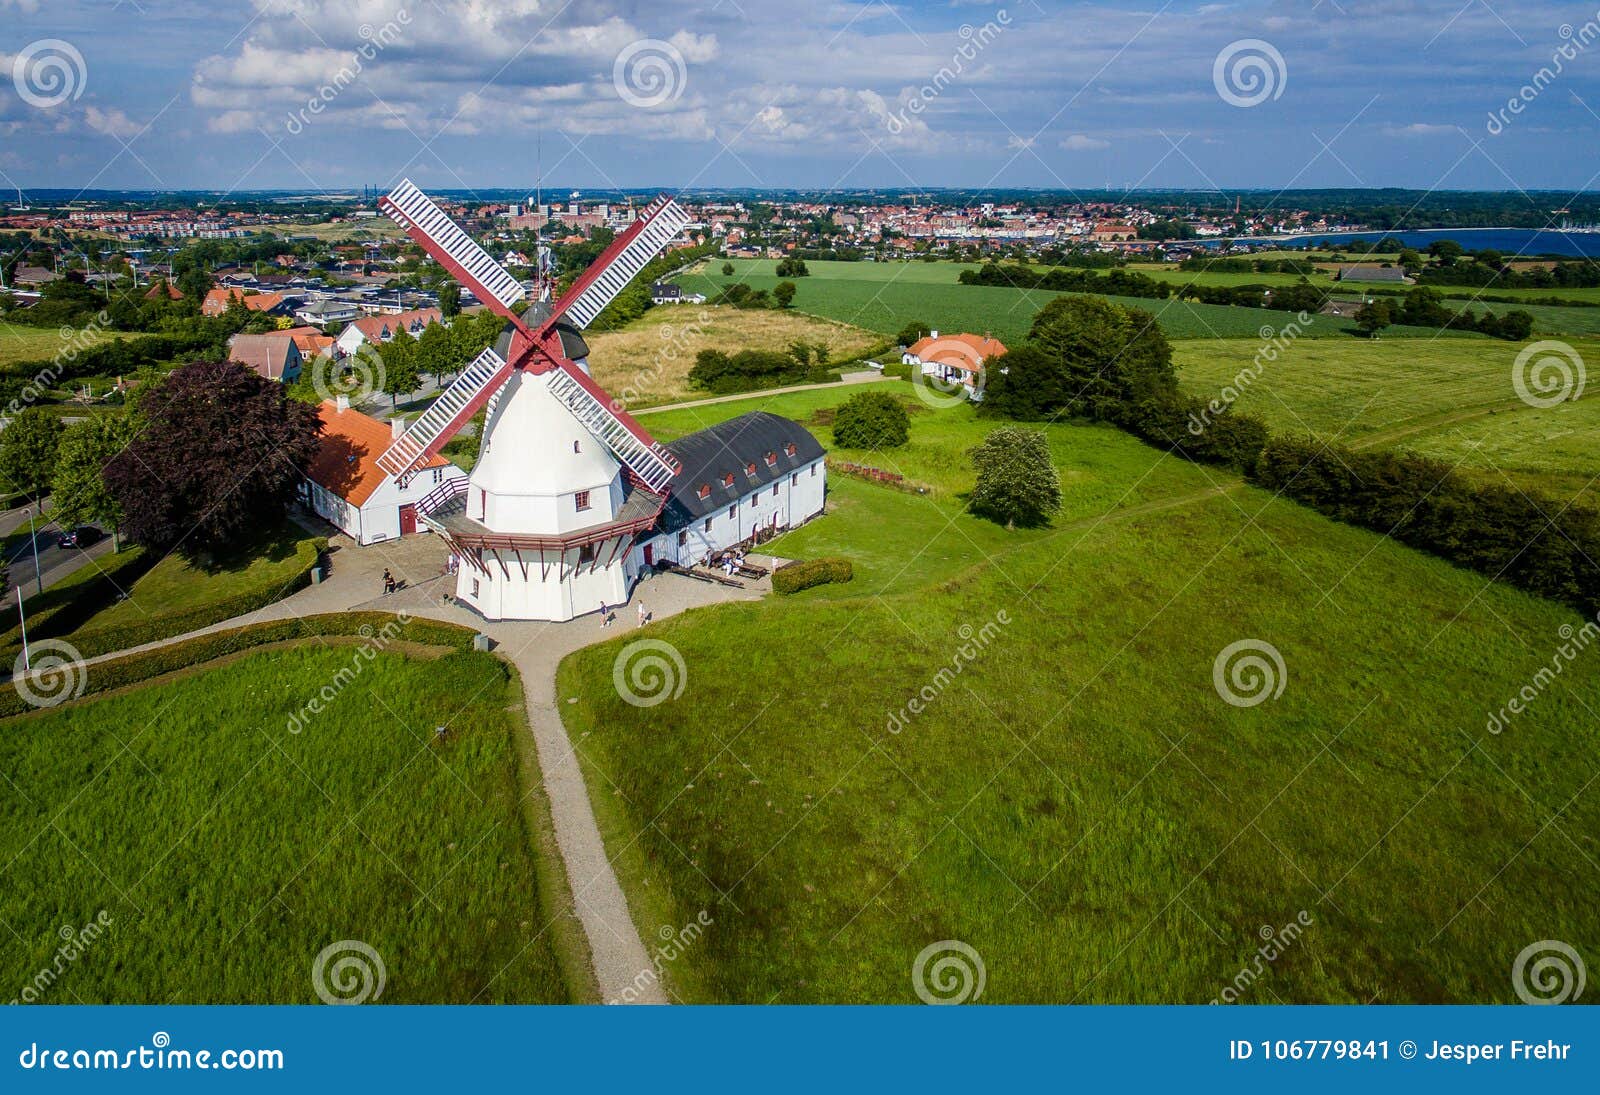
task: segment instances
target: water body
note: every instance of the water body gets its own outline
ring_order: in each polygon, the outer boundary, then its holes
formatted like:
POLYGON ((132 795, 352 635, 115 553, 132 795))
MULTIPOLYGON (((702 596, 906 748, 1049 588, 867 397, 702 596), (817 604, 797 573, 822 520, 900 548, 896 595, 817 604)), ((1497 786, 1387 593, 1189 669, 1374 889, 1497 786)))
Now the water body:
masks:
MULTIPOLYGON (((1507 256, 1551 254, 1574 257, 1600 258, 1600 232, 1564 232, 1557 230, 1534 230, 1514 228, 1481 228, 1477 229, 1445 229, 1391 232, 1355 232, 1315 234, 1272 241, 1285 248, 1304 248, 1324 240, 1337 242, 1368 241, 1391 238, 1418 250, 1425 250, 1429 244, 1446 239, 1454 240, 1467 250, 1491 249, 1500 251, 1507 256)), ((1264 241, 1241 239, 1241 243, 1259 243, 1264 241)))

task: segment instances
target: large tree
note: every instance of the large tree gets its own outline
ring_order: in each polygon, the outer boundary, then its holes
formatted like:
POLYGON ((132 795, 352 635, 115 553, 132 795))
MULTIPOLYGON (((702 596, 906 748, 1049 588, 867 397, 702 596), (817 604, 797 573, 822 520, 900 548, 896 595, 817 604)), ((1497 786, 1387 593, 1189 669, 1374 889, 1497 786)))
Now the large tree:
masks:
POLYGON ((833 426, 835 445, 841 448, 872 450, 899 447, 906 444, 909 436, 909 417, 904 405, 886 392, 866 391, 853 396, 837 409, 833 426))
POLYGON ((421 381, 418 365, 418 342, 402 327, 391 342, 373 347, 382 362, 382 392, 391 396, 391 404, 396 406, 399 395, 412 393, 420 387, 421 381))
POLYGON ((67 529, 86 524, 97 524, 110 529, 115 543, 122 517, 121 511, 105 477, 106 466, 133 440, 136 431, 133 419, 127 412, 92 416, 68 428, 61 438, 52 484, 53 516, 62 527, 67 529))
POLYGON ((1011 351, 988 369, 982 412, 1023 420, 1046 420, 1066 416, 1118 419, 1128 406, 1177 391, 1170 345, 1153 315, 1140 309, 1122 307, 1097 296, 1061 296, 1046 305, 1035 318, 1026 344, 1011 351))
POLYGON ((196 362, 177 369, 139 402, 142 423, 135 439, 105 467, 106 482, 123 514, 123 528, 131 540, 157 550, 176 549, 188 559, 204 562, 230 553, 281 520, 294 495, 303 469, 318 449, 320 425, 315 408, 288 398, 282 386, 235 362, 196 362))
POLYGON ((993 431, 970 454, 977 469, 977 481, 969 499, 969 509, 975 514, 1004 524, 1008 527, 1045 525, 1061 505, 1060 479, 1052 461, 1048 440, 1043 431, 1009 425, 993 431))
POLYGON ((54 473, 63 427, 59 417, 42 407, 29 407, 20 412, 0 434, 0 475, 7 490, 25 492, 40 497, 50 485, 54 473))

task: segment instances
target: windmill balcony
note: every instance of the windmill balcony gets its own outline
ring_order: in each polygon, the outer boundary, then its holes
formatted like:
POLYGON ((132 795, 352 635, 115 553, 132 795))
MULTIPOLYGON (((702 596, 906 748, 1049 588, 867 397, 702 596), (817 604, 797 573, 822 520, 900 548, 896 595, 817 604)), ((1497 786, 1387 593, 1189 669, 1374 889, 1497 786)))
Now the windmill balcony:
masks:
POLYGON ((618 537, 633 536, 652 528, 667 499, 640 485, 630 483, 623 500, 614 517, 585 527, 556 533, 536 534, 495 531, 467 514, 468 485, 466 480, 460 479, 443 485, 419 504, 418 511, 425 525, 461 546, 475 551, 492 550, 560 552, 606 542, 618 537))

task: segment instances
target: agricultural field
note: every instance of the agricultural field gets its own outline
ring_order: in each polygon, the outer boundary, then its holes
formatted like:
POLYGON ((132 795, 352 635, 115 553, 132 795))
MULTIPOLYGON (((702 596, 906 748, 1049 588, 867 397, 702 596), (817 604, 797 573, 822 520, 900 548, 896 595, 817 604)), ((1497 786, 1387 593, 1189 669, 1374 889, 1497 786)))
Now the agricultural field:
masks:
POLYGON ((129 337, 124 333, 88 329, 75 333, 69 342, 56 327, 42 328, 0 322, 0 369, 18 362, 48 361, 65 350, 75 348, 80 350, 115 337, 129 337))
MULTIPOLYGON (((1209 401, 1229 387, 1238 391, 1237 408, 1263 417, 1275 432, 1313 435, 1357 447, 1403 447, 1481 471, 1496 480, 1536 488, 1565 500, 1581 495, 1600 497, 1592 482, 1600 475, 1600 393, 1588 386, 1580 400, 1546 408, 1529 405, 1518 396, 1511 377, 1520 346, 1495 340, 1376 341, 1352 339, 1344 342, 1296 341, 1246 385, 1235 382, 1263 345, 1258 341, 1223 340, 1175 345, 1174 359, 1186 391, 1209 401)), ((1600 361, 1600 341, 1573 341, 1572 346, 1586 362, 1600 361)))
POLYGON ((846 364, 884 342, 881 336, 860 328, 791 311, 741 310, 726 306, 684 305, 654 307, 624 329, 587 335, 590 348, 589 364, 597 381, 626 406, 637 407, 681 401, 705 394, 689 387, 688 375, 700 350, 718 349, 731 353, 750 348, 780 351, 795 341, 828 345, 830 364, 846 364))
MULTIPOLYGON (((916 1002, 910 969, 924 947, 959 938, 982 956, 986 1002, 1204 1002, 1220 997, 1267 939, 1303 924, 1241 1002, 1514 1002, 1506 969, 1530 940, 1600 938, 1600 908, 1583 885, 1599 852, 1600 802, 1580 793, 1593 776, 1592 711, 1600 708, 1600 675, 1567 673, 1503 733, 1488 735, 1485 722, 1541 668, 1576 614, 1278 499, 1225 473, 1184 464, 1104 427, 1048 426, 1068 505, 1052 528, 1015 535, 962 514, 958 453, 990 426, 965 407, 914 416, 911 446, 875 461, 940 488, 922 496, 832 476, 828 514, 771 545, 780 556, 844 553, 858 561, 854 583, 673 618, 652 629, 684 659, 683 695, 649 708, 624 704, 610 682, 625 637, 567 658, 557 681, 569 732, 581 746, 599 817, 640 924, 685 923, 703 909, 715 923, 667 975, 689 1000, 760 1002, 916 1002), (1243 640, 1273 647, 1265 685, 1217 674, 1218 653, 1243 640)), ((828 405, 782 397, 697 408, 701 416, 730 416, 757 406, 812 417, 828 405)))
POLYGON ((99 921, 104 930, 44 985, 42 1001, 53 1003, 318 1003, 312 964, 325 947, 354 939, 378 952, 386 971, 382 1003, 566 1002, 569 998, 551 938, 558 930, 539 887, 551 868, 533 826, 525 824, 514 735, 526 736, 519 686, 499 660, 483 654, 382 651, 366 661, 350 643, 322 643, 253 653, 95 699, 11 719, 0 739, 0 762, 10 777, 0 795, 0 863, 5 863, 0 918, 12 928, 0 946, 0 968, 11 995, 37 984, 39 970, 55 970, 63 935, 99 921), (296 732, 291 723, 309 699, 356 666, 356 677, 296 732), (433 738, 436 724, 450 727, 443 742, 433 738))

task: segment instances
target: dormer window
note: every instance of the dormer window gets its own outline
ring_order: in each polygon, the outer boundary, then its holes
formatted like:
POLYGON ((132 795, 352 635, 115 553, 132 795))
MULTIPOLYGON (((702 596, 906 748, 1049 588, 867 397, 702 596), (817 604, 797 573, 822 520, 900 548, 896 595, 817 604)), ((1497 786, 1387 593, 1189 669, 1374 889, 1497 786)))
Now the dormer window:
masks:
POLYGON ((712 491, 709 484, 702 483, 698 489, 698 497, 702 500, 707 499, 712 491))
POLYGON ((776 452, 768 452, 765 456, 766 464, 770 467, 775 467, 777 460, 776 452))
POLYGON ((734 484, 734 477, 732 473, 725 473, 722 480, 722 484, 724 487, 731 488, 734 484))
POLYGON ((757 471, 755 462, 751 462, 746 465, 746 472, 749 477, 754 477, 757 471))
POLYGON ((792 458, 797 454, 797 448, 793 441, 785 444, 784 450, 786 455, 792 458))

